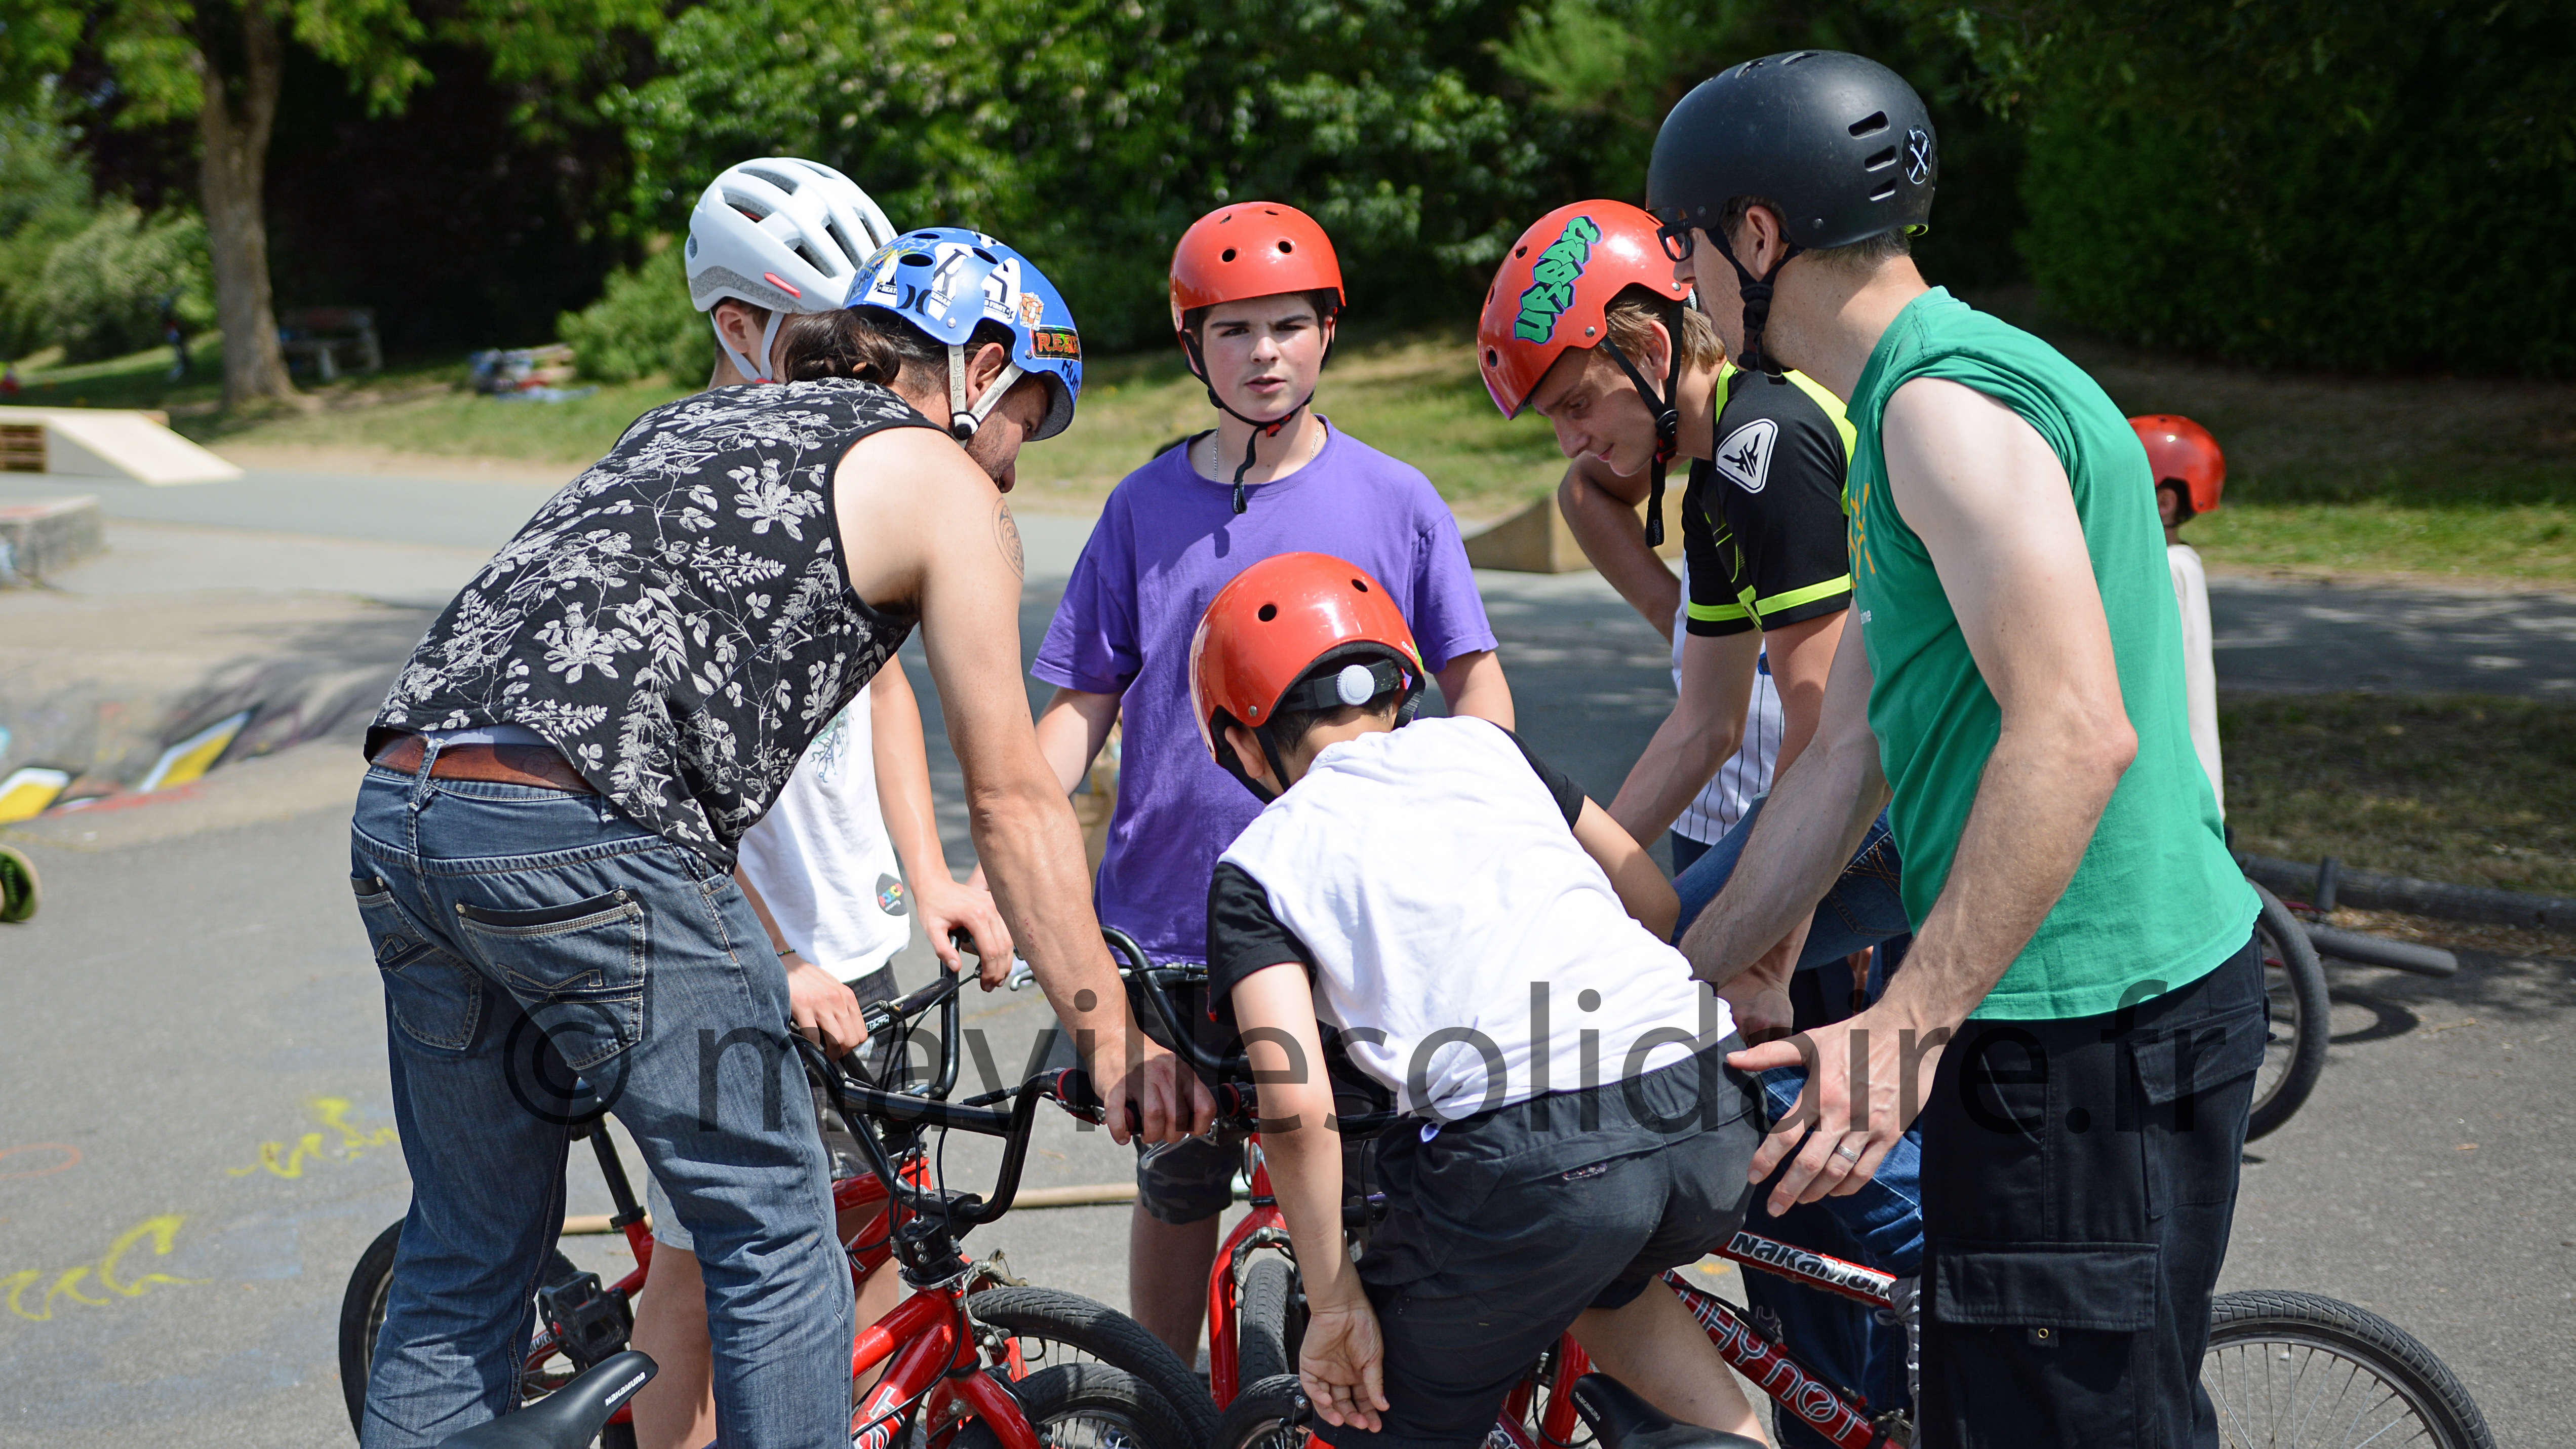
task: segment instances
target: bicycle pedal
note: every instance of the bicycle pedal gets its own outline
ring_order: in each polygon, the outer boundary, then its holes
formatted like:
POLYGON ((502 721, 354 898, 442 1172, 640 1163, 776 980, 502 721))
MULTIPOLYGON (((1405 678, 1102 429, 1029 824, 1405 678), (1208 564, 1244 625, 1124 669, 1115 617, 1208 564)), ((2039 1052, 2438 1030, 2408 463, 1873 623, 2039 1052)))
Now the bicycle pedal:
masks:
POLYGON ((539 1289, 538 1298, 540 1312, 563 1351, 580 1368, 585 1369, 624 1350, 632 1334, 632 1316, 624 1297, 606 1291, 598 1274, 585 1272, 539 1289))

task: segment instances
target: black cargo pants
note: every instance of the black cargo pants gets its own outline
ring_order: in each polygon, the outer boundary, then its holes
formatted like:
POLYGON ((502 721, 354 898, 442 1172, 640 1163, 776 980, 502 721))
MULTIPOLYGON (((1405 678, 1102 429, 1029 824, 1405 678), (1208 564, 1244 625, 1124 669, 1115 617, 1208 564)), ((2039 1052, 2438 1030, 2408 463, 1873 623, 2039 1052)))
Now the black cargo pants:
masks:
POLYGON ((2261 958, 2252 943, 2199 980, 2170 991, 2141 982, 2132 1008, 2095 1017, 2040 1021, 1970 1021, 1942 1055, 1921 1118, 1927 1256, 1921 1350, 1921 1445, 2171 1449, 2218 1444, 2213 1407, 2198 1383, 2212 1296, 2228 1240, 2250 1101, 2267 1031, 2261 958))

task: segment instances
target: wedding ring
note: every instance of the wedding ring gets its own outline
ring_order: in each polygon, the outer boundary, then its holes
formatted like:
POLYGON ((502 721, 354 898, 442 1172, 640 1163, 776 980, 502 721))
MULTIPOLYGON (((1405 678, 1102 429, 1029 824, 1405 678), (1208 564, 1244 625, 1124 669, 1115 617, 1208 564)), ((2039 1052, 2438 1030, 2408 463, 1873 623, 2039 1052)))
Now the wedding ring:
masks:
POLYGON ((1861 1159, 1862 1153, 1853 1149, 1850 1145, 1845 1144, 1836 1148, 1836 1155, 1856 1165, 1861 1159))

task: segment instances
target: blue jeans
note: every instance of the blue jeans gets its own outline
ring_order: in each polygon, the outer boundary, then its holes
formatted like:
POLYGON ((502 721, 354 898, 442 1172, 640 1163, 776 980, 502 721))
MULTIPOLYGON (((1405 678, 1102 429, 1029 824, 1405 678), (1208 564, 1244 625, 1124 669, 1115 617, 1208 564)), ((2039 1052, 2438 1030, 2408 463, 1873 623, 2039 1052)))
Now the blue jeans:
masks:
POLYGON ((363 1449, 430 1446, 515 1406, 534 1293, 561 1224, 574 1077, 588 1084, 628 1129, 695 1239, 708 1295, 718 1413, 727 1443, 814 1447, 846 1440, 854 1305, 849 1271, 834 1234, 826 1163, 788 1032, 786 979, 746 898, 719 867, 636 826, 595 795, 508 784, 429 779, 434 746, 416 776, 371 769, 360 791, 352 829, 352 882, 385 988, 393 1104, 414 1188, 367 1394, 363 1449))
MULTIPOLYGON (((1790 993, 1801 1030, 1852 1016, 1854 1000, 1875 1001, 1885 987, 1886 958, 1900 949, 1911 927, 1899 896, 1900 862, 1882 814, 1815 912, 1790 993), (1869 981, 1853 982, 1846 958, 1872 944, 1886 946, 1873 958, 1869 981)), ((1775 1218, 1766 1208, 1769 1183, 1755 1189, 1743 1226, 1754 1233, 1905 1277, 1920 1276, 1923 1256, 1920 1134, 1910 1131, 1886 1154, 1873 1178, 1854 1194, 1797 1205, 1775 1218)), ((1827 1379, 1862 1392, 1875 1409, 1908 1403, 1902 1330, 1878 1321, 1874 1310, 1760 1271, 1745 1272, 1747 1295, 1758 1325, 1779 1333, 1827 1379)), ((1676 940, 1730 879, 1764 801, 1758 800, 1722 841, 1684 857, 1682 838, 1674 842, 1681 905, 1676 940)), ((1773 1122, 1787 1116, 1806 1081, 1804 1069, 1786 1066, 1760 1075, 1767 1113, 1773 1122)), ((1787 1414, 1775 1414, 1775 1431, 1783 1445, 1822 1445, 1827 1442, 1787 1414)))
MULTIPOLYGON (((1900 895, 1901 865, 1884 813, 1870 827, 1849 865, 1817 907, 1797 968, 1806 971, 1912 930, 1900 895)), ((1686 864, 1683 838, 1674 836, 1675 888, 1681 903, 1675 939, 1718 894, 1732 874, 1768 796, 1759 797, 1720 842, 1691 851, 1686 864)))

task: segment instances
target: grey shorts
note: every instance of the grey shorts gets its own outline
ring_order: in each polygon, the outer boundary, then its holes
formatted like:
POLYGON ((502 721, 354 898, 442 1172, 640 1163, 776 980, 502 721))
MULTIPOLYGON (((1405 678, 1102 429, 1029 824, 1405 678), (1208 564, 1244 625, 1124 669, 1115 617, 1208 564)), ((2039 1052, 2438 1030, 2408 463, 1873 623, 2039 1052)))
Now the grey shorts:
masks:
POLYGON ((1247 1134, 1232 1124, 1221 1124, 1208 1136, 1140 1147, 1137 1158, 1138 1203, 1158 1221, 1175 1225, 1195 1223, 1221 1214, 1233 1202, 1233 1180, 1245 1163, 1244 1145, 1247 1134))

